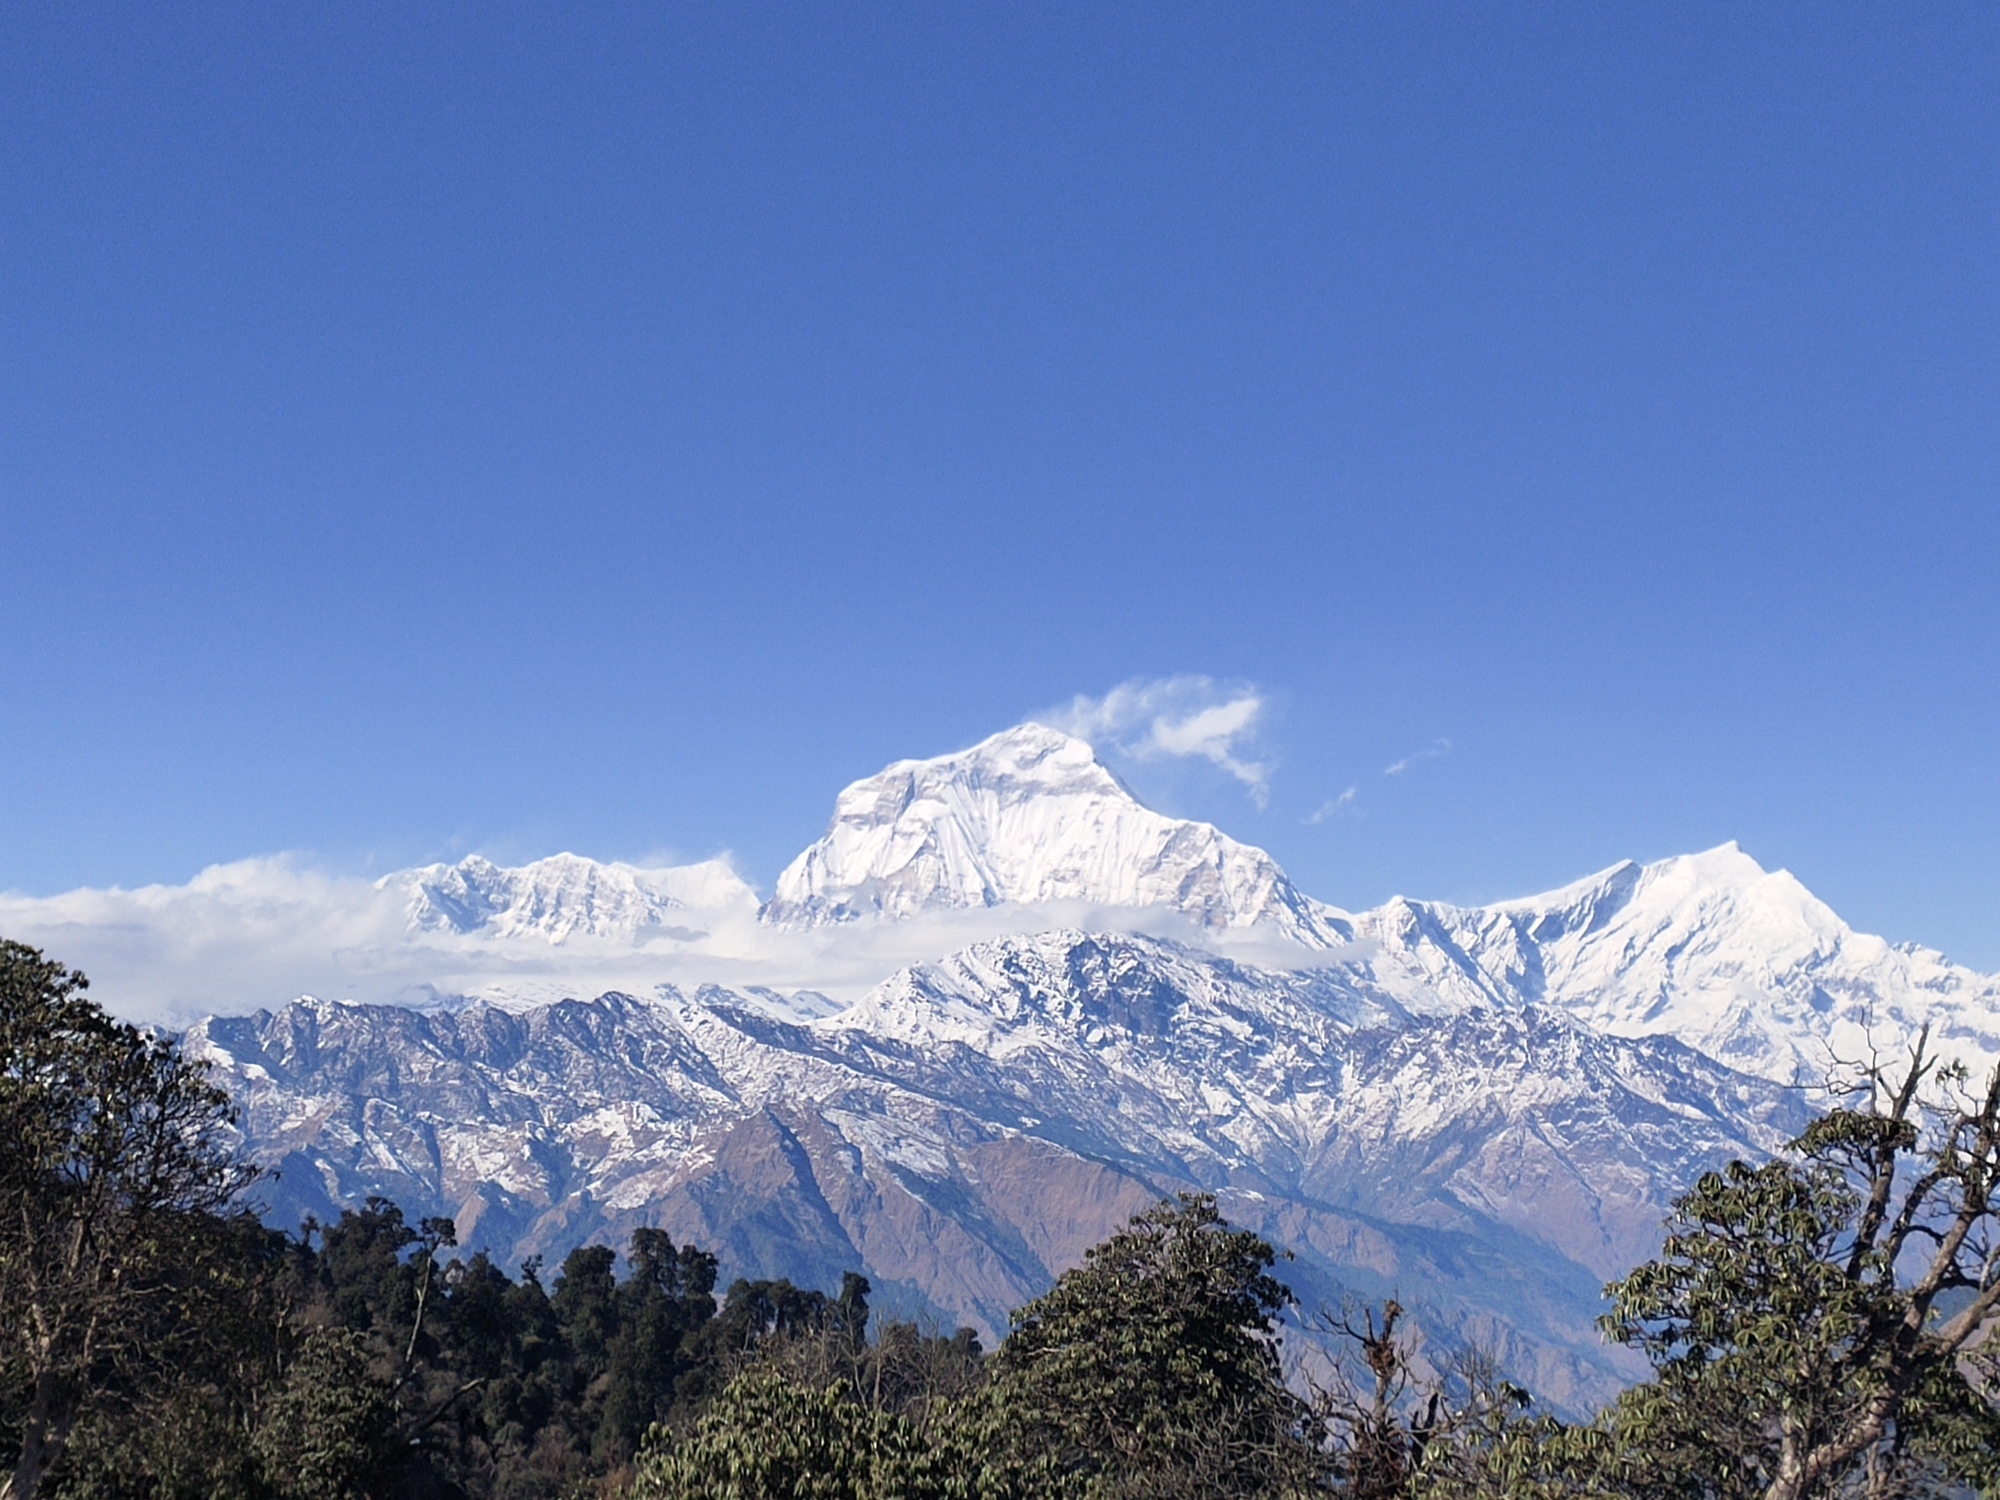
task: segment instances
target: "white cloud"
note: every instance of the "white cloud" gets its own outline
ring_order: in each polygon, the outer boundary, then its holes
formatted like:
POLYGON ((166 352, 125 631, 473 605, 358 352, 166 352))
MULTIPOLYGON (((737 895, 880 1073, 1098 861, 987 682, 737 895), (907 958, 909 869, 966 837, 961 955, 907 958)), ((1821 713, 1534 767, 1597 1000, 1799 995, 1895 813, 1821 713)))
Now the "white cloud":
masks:
POLYGON ((123 1019, 180 1026, 208 1015, 276 1008, 304 994, 371 1003, 420 1003, 461 996, 533 1004, 615 990, 645 996, 663 984, 817 991, 845 1004, 906 965, 928 962, 984 939, 1069 927, 1098 931, 1144 931, 1272 967, 1324 964, 1327 954, 1298 947, 1261 931, 1209 933, 1174 911, 1100 908, 1084 903, 1023 904, 932 913, 906 920, 787 930, 758 923, 754 898, 741 891, 724 906, 685 906, 672 927, 646 930, 639 938, 570 938, 558 946, 543 937, 412 929, 401 885, 333 875, 279 856, 211 867, 184 885, 82 889, 46 898, 0 893, 0 934, 35 946, 90 975, 92 998, 123 1019))
POLYGON ((342 997, 376 971, 403 939, 401 900, 365 880, 331 876, 278 856, 209 867, 185 885, 81 889, 47 898, 0 894, 0 934, 35 946, 90 975, 93 997, 118 1014, 139 1020, 172 1022, 212 1011, 236 1011, 285 1001, 307 991, 342 997))
POLYGON ((1419 763, 1446 755, 1452 750, 1452 742, 1446 738, 1440 738, 1428 746, 1396 761, 1382 771, 1383 777, 1393 777, 1401 775, 1419 763))
POLYGON ((1164 757, 1206 759, 1242 783, 1261 807, 1267 798, 1271 764, 1251 757, 1248 747, 1268 703, 1264 695, 1254 687, 1221 685, 1206 676, 1164 678, 1123 682, 1099 699, 1080 695, 1067 705, 1036 715, 1037 719, 1110 750, 1141 760, 1164 757))
POLYGON ((1358 786, 1349 786, 1337 797, 1326 802, 1304 821, 1307 826, 1316 826, 1342 814, 1355 804, 1358 798, 1358 786))

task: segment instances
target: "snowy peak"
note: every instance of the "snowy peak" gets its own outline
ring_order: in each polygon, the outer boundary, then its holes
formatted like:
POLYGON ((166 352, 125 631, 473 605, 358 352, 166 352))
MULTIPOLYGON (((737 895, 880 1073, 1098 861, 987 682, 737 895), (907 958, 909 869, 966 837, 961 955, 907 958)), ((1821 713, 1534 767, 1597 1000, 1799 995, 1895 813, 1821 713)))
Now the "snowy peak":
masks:
POLYGON ((1897 1046, 1927 1020, 1936 1024, 1938 1038, 1975 1065, 2000 1055, 2000 982, 1953 966, 1932 951, 1894 947, 1879 937, 1855 932, 1788 871, 1766 871, 1733 844, 1643 867, 1622 904, 1593 924, 1573 923, 1541 946, 1548 982, 1583 1019, 1612 1034, 1667 1032, 1734 1066, 1809 1083, 1822 1082, 1834 1063, 1863 1061, 1877 1045, 1897 1046))
POLYGON ((1075 902, 1117 908, 1169 908, 1211 931, 1266 926, 1278 935, 1323 948, 1342 941, 1336 918, 1300 895, 1266 852, 1236 842, 1206 823, 1169 818, 1144 807, 1081 740, 1031 722, 1003 732, 962 753, 897 763, 841 792, 828 833, 782 873, 764 919, 778 925, 807 926, 1008 904, 1075 902))
POLYGON ((1385 984, 1462 1005, 1554 1002, 1602 1033, 1620 1036, 1670 1035, 1732 1067, 1788 1083, 1820 1085, 1837 1063, 1860 1061, 1881 1047, 1899 1047, 1928 1021, 1939 1044, 1977 1068, 2000 1059, 2000 980, 1951 965, 1938 953, 1855 932, 1788 871, 1767 871, 1733 842, 1701 853, 1640 865, 1627 862, 1548 894, 1474 909, 1399 900, 1354 919, 1359 933, 1381 944, 1375 968, 1385 984))
POLYGON ((1538 940, 1575 939, 1636 922, 1652 929, 1670 927, 1683 932, 1718 922, 1755 922, 1766 939, 1782 932, 1787 942, 1819 945, 1848 932, 1841 920, 1787 871, 1768 872, 1733 841, 1709 850, 1641 865, 1629 861, 1548 894, 1495 904, 1495 913, 1535 913, 1538 940))
POLYGON ((755 894, 722 859, 676 867, 645 868, 619 863, 601 863, 566 852, 512 869, 474 855, 452 865, 439 863, 385 877, 382 887, 403 889, 407 924, 412 931, 486 935, 503 938, 537 937, 559 946, 574 937, 636 941, 651 935, 674 935, 688 913, 755 908, 755 894))

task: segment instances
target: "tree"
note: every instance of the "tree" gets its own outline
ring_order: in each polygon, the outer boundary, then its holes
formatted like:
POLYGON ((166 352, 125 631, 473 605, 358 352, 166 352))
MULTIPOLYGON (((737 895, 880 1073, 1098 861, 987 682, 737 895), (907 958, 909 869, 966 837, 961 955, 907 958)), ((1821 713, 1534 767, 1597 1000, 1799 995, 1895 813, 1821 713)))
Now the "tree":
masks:
POLYGON ((1663 1254, 1608 1289, 1615 1307, 1604 1323, 1611 1338, 1644 1349, 1656 1366, 1656 1380, 1623 1396, 1610 1415, 1626 1489, 1644 1492, 1792 1500, 1859 1492, 1874 1500, 1939 1488, 2000 1482, 2000 1422, 1990 1398, 1992 1371, 1978 1345, 2000 1307, 2000 1217, 1993 1197, 2000 1168, 2000 1069, 1979 1092, 1966 1093, 1963 1069, 1936 1069, 1921 1036, 1899 1078, 1872 1067, 1861 1080, 1858 1103, 1820 1116, 1778 1160, 1756 1167, 1739 1162, 1705 1177, 1676 1204, 1663 1254))
POLYGON ((1392 1299, 1384 1305, 1379 1325, 1372 1311, 1359 1318, 1352 1312, 1321 1319, 1321 1327, 1359 1355, 1364 1375, 1355 1374, 1343 1357, 1328 1384, 1314 1383, 1310 1398, 1314 1429, 1324 1460, 1323 1488, 1348 1500, 1493 1500, 1610 1500, 1595 1484, 1605 1437, 1595 1425, 1569 1426, 1549 1414, 1536 1412, 1528 1392, 1502 1377, 1490 1353, 1471 1346, 1420 1374, 1415 1351, 1398 1329, 1404 1310, 1392 1299))
POLYGON ((768 1370, 753 1370, 730 1382, 686 1441, 674 1445, 663 1432, 640 1461, 632 1500, 936 1500, 976 1494, 977 1459, 963 1441, 928 1433, 901 1416, 864 1405, 845 1381, 818 1390, 768 1370))
POLYGON ((208 1222, 210 1280, 199 1301, 202 1318, 201 1336, 175 1338, 171 1366, 152 1360, 133 1367, 126 1378, 102 1388, 70 1433, 61 1461, 44 1482, 43 1493, 78 1500, 258 1500, 265 1494, 250 1438, 286 1358, 294 1290, 290 1275, 294 1243, 246 1211, 208 1222))
POLYGON ((32 1500, 83 1415, 133 1389, 146 1371, 170 1367, 187 1344, 202 1340, 212 1324, 204 1305, 227 1290, 228 1246, 213 1226, 254 1174, 230 1150, 230 1101, 173 1042, 115 1021, 85 997, 86 978, 22 944, 0 940, 0 1397, 13 1438, 10 1472, 0 1482, 0 1500, 32 1500))
MULTIPOLYGON (((927 1332, 915 1322, 893 1319, 873 1324, 867 1300, 871 1287, 866 1277, 848 1271, 836 1298, 794 1291, 790 1316, 773 1320, 745 1353, 734 1356, 747 1368, 776 1374, 797 1385, 819 1391, 843 1383, 863 1405, 905 1417, 927 1434, 957 1419, 957 1405, 984 1384, 985 1364, 976 1331, 962 1326, 949 1336, 927 1332)), ((726 1311, 718 1323, 725 1327, 758 1299, 750 1283, 738 1282, 731 1295, 736 1312, 726 1311)))
POLYGON ((1986 1343, 2000 1309, 2000 1071, 1972 1093, 1962 1069, 1935 1067, 1921 1035, 1904 1070, 1862 1069, 1851 1104, 1818 1117, 1776 1160, 1709 1173, 1676 1202, 1661 1255, 1608 1288, 1607 1335, 1647 1353, 1656 1372, 1589 1423, 1565 1424, 1531 1412, 1524 1393, 1473 1370, 1452 1390, 1415 1388, 1391 1320, 1337 1325, 1361 1346, 1374 1389, 1349 1380, 1329 1406, 1334 1488, 1358 1496, 1408 1493, 1423 1500, 1832 1500, 2000 1492, 2000 1370, 1986 1343))
POLYGON ((451 1219, 422 1217, 413 1230, 393 1202, 372 1197, 361 1211, 349 1210, 331 1227, 308 1223, 302 1247, 311 1258, 307 1282, 315 1295, 304 1311, 307 1332, 258 1436, 272 1480, 288 1493, 307 1482, 320 1497, 348 1491, 426 1493, 454 1487, 453 1475, 483 1460, 488 1435, 480 1431, 475 1396, 493 1379, 492 1355, 507 1355, 505 1329, 492 1326, 493 1288, 485 1275, 475 1281, 468 1310, 489 1320, 468 1339, 457 1325, 457 1295, 471 1268, 461 1262, 440 1263, 440 1254, 457 1243, 451 1219), (315 1453, 309 1481, 295 1476, 297 1465, 280 1454, 315 1453), (322 1236, 318 1254, 309 1252, 313 1232, 322 1236))
POLYGON ((393 1452, 397 1410, 390 1387, 372 1371, 369 1344, 362 1334, 344 1327, 319 1327, 308 1333, 273 1397, 251 1444, 271 1484, 287 1500, 345 1500, 366 1493, 368 1482, 393 1452))
POLYGON ((1327 1455, 1331 1487, 1355 1500, 1387 1500, 1405 1493, 1439 1424, 1444 1392, 1440 1384, 1421 1391, 1410 1349, 1397 1333, 1405 1309, 1393 1298, 1383 1305, 1379 1325, 1374 1311, 1320 1317, 1321 1326, 1344 1346, 1343 1352, 1358 1351, 1365 1376, 1355 1376, 1344 1359, 1334 1365, 1329 1382, 1312 1390, 1313 1426, 1327 1455))
POLYGON ((676 1248, 664 1230, 641 1228, 634 1230, 628 1252, 631 1274, 615 1293, 620 1327, 607 1346, 604 1416, 599 1432, 600 1456, 619 1463, 632 1457, 653 1423, 666 1420, 686 1393, 697 1366, 689 1338, 715 1315, 714 1290, 718 1264, 715 1256, 692 1246, 676 1248))
POLYGON ((1255 1234, 1229 1229, 1212 1196, 1184 1194, 1136 1216, 1040 1298, 1016 1312, 985 1394, 996 1457, 1040 1486, 1095 1496, 1201 1493, 1225 1496, 1261 1493, 1304 1478, 1315 1464, 1301 1403, 1285 1384, 1277 1352, 1276 1319, 1293 1298, 1270 1274, 1276 1252, 1255 1234))
POLYGON ((515 1282, 483 1252, 446 1261, 455 1226, 441 1217, 408 1222, 397 1205, 379 1198, 282 1243, 290 1279, 280 1356, 257 1405, 252 1447, 264 1486, 300 1500, 364 1493, 382 1500, 476 1494, 498 1500, 558 1500, 597 1480, 615 1488, 650 1424, 663 1420, 686 1427, 703 1399, 727 1380, 714 1378, 713 1346, 701 1335, 713 1317, 714 1257, 649 1228, 636 1231, 627 1254, 632 1274, 620 1280, 611 1248, 589 1244, 570 1252, 550 1294, 533 1259, 515 1282))

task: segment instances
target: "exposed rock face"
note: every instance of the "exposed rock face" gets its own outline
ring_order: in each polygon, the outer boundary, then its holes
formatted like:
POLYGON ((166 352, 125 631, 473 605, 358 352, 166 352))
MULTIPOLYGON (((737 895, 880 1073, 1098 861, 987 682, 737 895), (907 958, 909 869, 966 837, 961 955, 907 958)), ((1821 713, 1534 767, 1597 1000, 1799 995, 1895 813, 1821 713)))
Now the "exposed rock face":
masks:
POLYGON ((2000 1061, 2000 981, 1852 931, 1786 872, 1767 872, 1733 845, 1644 867, 1628 863, 1544 896, 1473 909, 1402 899, 1353 916, 1304 898, 1264 852, 1142 807, 1082 742, 1031 723, 956 755, 900 763, 846 789, 828 834, 789 866, 757 922, 754 894, 722 863, 654 871, 560 856, 510 871, 476 859, 387 878, 407 899, 407 926, 453 952, 530 950, 546 995, 583 973, 579 952, 654 954, 690 919, 745 941, 814 946, 920 914, 992 907, 1057 908, 1178 913, 1191 943, 1064 929, 999 938, 895 973, 846 1007, 816 993, 666 987, 508 1010, 484 1004, 428 1012, 312 1001, 197 1026, 189 1036, 245 1105, 249 1146, 284 1173, 270 1190, 275 1215, 328 1214, 373 1192, 458 1221, 462 1242, 517 1259, 654 1224, 720 1251, 729 1272, 829 1285, 857 1266, 907 1308, 1001 1332, 1007 1314, 1141 1206, 1179 1188, 1216 1190, 1230 1216, 1298 1252, 1288 1271, 1308 1301, 1398 1295, 1437 1336, 1479 1338, 1543 1396, 1584 1407, 1633 1372, 1594 1330, 1601 1285, 1653 1252, 1670 1200, 1712 1166, 1773 1151, 1798 1127, 1830 1064, 1899 1045, 1926 1022, 1945 1049, 1978 1066, 2000 1061), (1259 968, 1199 949, 1248 936, 1303 967, 1259 968))
POLYGON ((1063 932, 983 944, 939 964, 902 972, 842 1014, 798 1025, 726 990, 566 1002, 516 1014, 480 1005, 451 1014, 302 1002, 277 1013, 207 1023, 190 1034, 246 1103, 251 1142, 282 1169, 273 1206, 287 1216, 382 1191, 417 1211, 453 1214, 465 1241, 517 1259, 649 1223, 719 1249, 733 1274, 785 1275, 819 1285, 858 1265, 907 1305, 1000 1332, 1007 1313, 1146 1201, 1183 1187, 1220 1190, 1230 1215, 1298 1250, 1293 1277, 1313 1299, 1395 1292, 1426 1307, 1436 1328, 1481 1331, 1555 1399, 1587 1403, 1627 1373, 1591 1330, 1599 1284, 1651 1249, 1670 1193, 1731 1156, 1767 1152, 1799 1123, 1792 1093, 1720 1067, 1672 1040, 1599 1036, 1547 1006, 1445 1010, 1421 1018, 1384 1004, 1361 975, 1265 972, 1153 939, 1063 932))

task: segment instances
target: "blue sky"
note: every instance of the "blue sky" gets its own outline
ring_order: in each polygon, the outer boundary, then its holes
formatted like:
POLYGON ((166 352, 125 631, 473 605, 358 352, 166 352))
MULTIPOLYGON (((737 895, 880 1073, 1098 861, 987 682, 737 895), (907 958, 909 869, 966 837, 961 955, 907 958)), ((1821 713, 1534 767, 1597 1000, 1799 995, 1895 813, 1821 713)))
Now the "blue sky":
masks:
POLYGON ((1731 838, 1800 876, 1853 923, 2000 970, 2000 14, 1968 6, 316 6, 10 6, 0 13, 0 688, 0 889, 183 881, 207 863, 287 850, 351 873, 464 853, 698 857, 726 848, 762 883, 823 827, 838 787, 896 757, 936 753, 1121 682, 1207 676, 1213 702, 1258 700, 1241 752, 1269 769, 1265 801, 1209 760, 1126 757, 1148 798, 1269 847, 1309 892, 1354 907, 1391 894, 1488 899, 1731 838))

